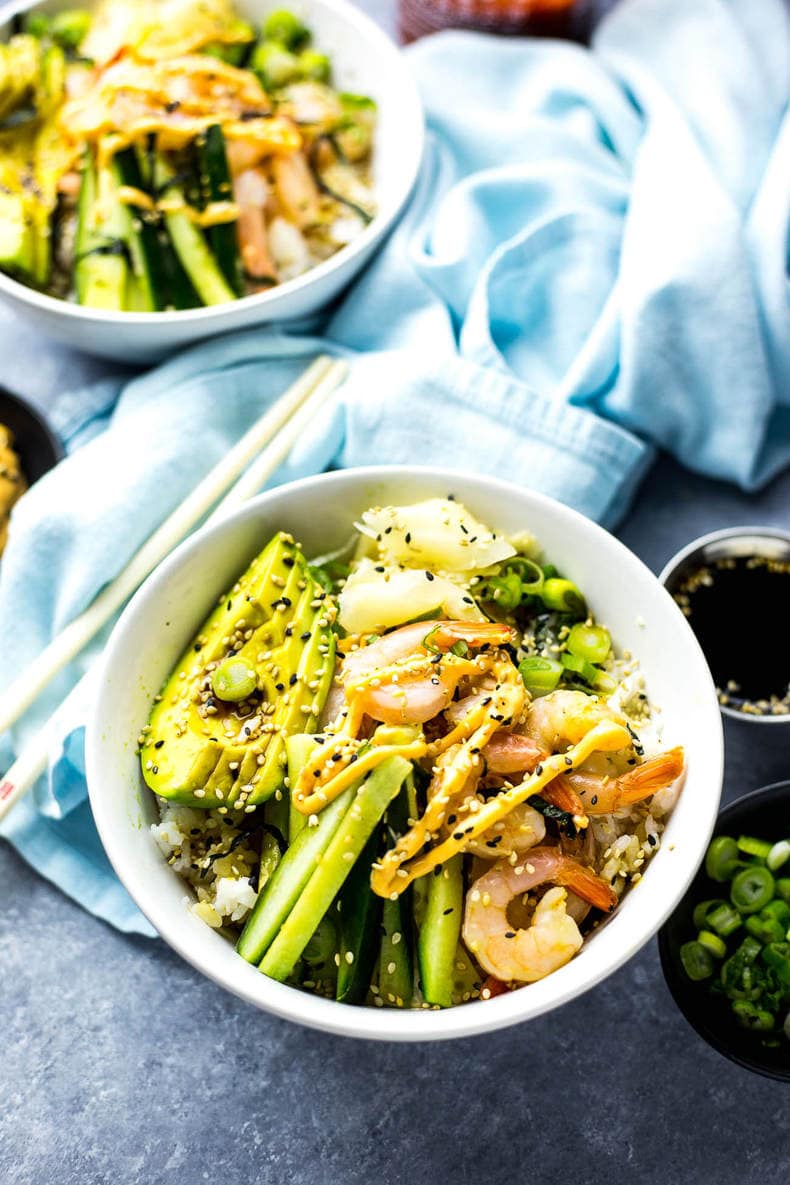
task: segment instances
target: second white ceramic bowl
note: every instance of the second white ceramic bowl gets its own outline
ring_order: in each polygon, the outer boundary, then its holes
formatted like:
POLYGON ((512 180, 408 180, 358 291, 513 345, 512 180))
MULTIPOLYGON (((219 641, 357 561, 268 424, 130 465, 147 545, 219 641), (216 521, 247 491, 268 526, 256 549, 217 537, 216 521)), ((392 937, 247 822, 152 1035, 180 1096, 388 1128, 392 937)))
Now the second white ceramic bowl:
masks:
MULTIPOLYGON (((351 244, 301 276, 265 292, 223 305, 175 312, 119 313, 88 309, 41 293, 0 272, 0 297, 43 332, 75 348, 117 360, 138 363, 154 361, 195 342, 235 330, 276 322, 292 321, 313 314, 336 297, 366 263, 397 220, 413 188, 422 157, 424 138, 422 110, 416 86, 402 54, 384 32, 354 5, 341 0, 288 0, 287 5, 313 30, 315 46, 331 56, 337 89, 370 95, 377 101, 379 113, 372 167, 377 214, 369 226, 351 244)), ((234 0, 242 17, 258 24, 269 10, 284 6, 279 0, 234 0)), ((47 0, 38 4, 18 2, 3 6, 2 19, 27 11, 53 12, 71 6, 70 0, 47 0)), ((0 27, 0 38, 8 37, 9 24, 0 27)))
MULTIPOLYGON (((722 781, 722 724, 711 676, 695 638, 679 609, 647 568, 615 538, 574 511, 540 495, 492 479, 439 470, 372 468, 333 473, 284 486, 262 495, 219 524, 203 529, 181 546, 146 582, 123 614, 107 645, 93 714, 85 743, 91 806, 108 855, 129 893, 165 940, 203 974, 254 1005, 303 1024, 341 1034, 388 1040, 429 1040, 481 1033, 534 1018, 582 993, 617 969, 654 934, 682 897, 702 859, 717 813, 722 781), (684 744, 688 758, 685 784, 657 855, 613 916, 594 933, 574 960, 544 980, 496 998, 440 1011, 405 1011, 353 1007, 318 998, 269 979, 239 957, 230 943, 191 914, 188 888, 167 865, 148 829, 156 819, 155 803, 140 775, 136 740, 154 697, 209 608, 279 528, 292 532, 310 555, 326 552, 348 540, 354 519, 369 505, 402 504, 453 492, 480 519, 506 533, 532 531, 556 566, 583 589, 597 618, 610 627, 618 650, 629 650, 639 658, 651 700, 661 709, 662 745, 684 744)), ((627 1024, 629 1003, 620 1005, 627 1024)))

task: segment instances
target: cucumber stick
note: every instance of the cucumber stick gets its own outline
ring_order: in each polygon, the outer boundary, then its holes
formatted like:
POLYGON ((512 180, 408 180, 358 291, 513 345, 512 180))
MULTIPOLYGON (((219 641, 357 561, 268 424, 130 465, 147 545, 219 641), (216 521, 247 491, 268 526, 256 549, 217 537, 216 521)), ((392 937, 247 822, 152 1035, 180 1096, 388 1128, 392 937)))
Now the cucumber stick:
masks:
POLYGON ((461 932, 463 896, 463 854, 459 853, 440 866, 439 875, 426 876, 427 888, 424 916, 420 926, 418 938, 418 960, 423 995, 426 1003, 447 1007, 452 1006, 456 953, 461 932))
MULTIPOLYGON (((395 900, 388 899, 383 902, 379 959, 376 981, 379 996, 387 1006, 410 1007, 413 995, 413 896, 411 885, 395 900)), ((386 822, 394 835, 401 836, 408 828, 408 818, 416 819, 419 813, 413 770, 387 812, 386 822)))
MULTIPOLYGON (((398 756, 389 757, 370 773, 353 795, 352 800, 324 852, 323 856, 260 964, 260 970, 274 979, 285 980, 293 969, 320 920, 328 910, 387 808, 411 769, 411 763, 398 756)), ((297 839, 296 845, 317 829, 305 828, 297 839)), ((319 827, 327 812, 336 803, 332 803, 319 815, 319 827)))
POLYGON ((343 885, 339 899, 340 945, 340 960, 337 977, 336 1000, 350 1004, 363 1003, 370 987, 372 975, 379 951, 383 899, 374 893, 370 885, 371 868, 379 852, 379 827, 375 829, 343 885))
MULTIPOLYGON (((224 137, 221 126, 215 125, 207 129, 205 136, 198 143, 198 154, 201 184, 205 203, 233 202, 233 185, 227 160, 224 137)), ((237 297, 244 295, 244 283, 237 241, 236 220, 211 226, 207 232, 208 241, 226 281, 237 297)))
MULTIPOLYGON (((237 944, 237 951, 246 961, 257 964, 269 947, 309 881, 353 799, 355 790, 353 785, 321 812, 317 827, 306 827, 286 851, 273 875, 259 896, 237 944)), ((287 807, 284 798, 279 806, 287 807)))
MULTIPOLYGON (((286 749, 289 785, 294 787, 300 773, 318 743, 313 735, 305 734, 294 734, 286 739, 286 749)), ((307 823, 307 817, 291 804, 289 808, 288 835, 289 842, 293 842, 307 823)))
MULTIPOLYGON (((130 205, 128 234, 134 278, 130 282, 130 307, 137 307, 145 311, 158 311, 167 307, 167 287, 164 263, 165 247, 160 240, 155 213, 134 205, 130 205)), ((130 146, 116 154, 113 161, 113 168, 117 184, 144 192, 148 192, 135 148, 130 146)))
POLYGON ((412 894, 409 887, 396 901, 384 900, 382 914, 382 932, 377 980, 378 994, 385 1004, 394 1007, 411 1007, 413 994, 412 909, 412 894))
MULTIPOLYGON (((200 227, 196 225, 183 209, 169 212, 164 211, 165 224, 177 256, 204 305, 210 306, 235 300, 236 296, 223 275, 200 227)), ((157 155, 154 164, 154 182, 157 192, 165 194, 168 199, 186 203, 183 190, 176 180, 173 170, 166 164, 161 155, 157 155)))
POLYGON ((78 224, 76 244, 75 284, 78 303, 92 308, 110 310, 123 310, 125 306, 129 272, 127 238, 129 213, 117 199, 114 176, 109 168, 97 170, 92 153, 86 152, 83 162, 81 187, 78 209, 78 224))

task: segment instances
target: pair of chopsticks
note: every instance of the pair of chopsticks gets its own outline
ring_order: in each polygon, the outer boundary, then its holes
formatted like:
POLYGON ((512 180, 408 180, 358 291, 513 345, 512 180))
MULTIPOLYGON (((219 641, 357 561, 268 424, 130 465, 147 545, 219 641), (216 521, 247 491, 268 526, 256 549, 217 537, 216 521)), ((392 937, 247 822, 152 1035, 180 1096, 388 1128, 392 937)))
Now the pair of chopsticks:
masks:
MULTIPOLYGON (((53 679, 95 636, 100 629, 116 614, 158 564, 185 538, 214 506, 211 522, 217 520, 259 491, 285 459, 299 437, 336 390, 347 374, 346 363, 320 355, 206 476, 139 549, 122 572, 100 592, 88 608, 71 622, 0 696, 0 734, 6 731, 22 716, 53 679)), ((93 676, 90 669, 24 749, 0 782, 0 820, 29 789, 47 766, 53 722, 72 705, 84 699, 93 676)))

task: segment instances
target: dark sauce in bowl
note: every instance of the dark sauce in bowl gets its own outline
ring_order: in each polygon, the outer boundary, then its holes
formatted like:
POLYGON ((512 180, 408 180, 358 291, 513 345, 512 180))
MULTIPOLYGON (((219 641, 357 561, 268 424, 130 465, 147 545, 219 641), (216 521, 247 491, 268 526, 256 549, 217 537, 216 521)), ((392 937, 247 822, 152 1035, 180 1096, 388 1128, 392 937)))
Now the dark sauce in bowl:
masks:
POLYGON ((722 706, 752 716, 790 716, 790 561, 755 555, 721 556, 685 570, 670 591, 696 634, 710 667, 722 706))

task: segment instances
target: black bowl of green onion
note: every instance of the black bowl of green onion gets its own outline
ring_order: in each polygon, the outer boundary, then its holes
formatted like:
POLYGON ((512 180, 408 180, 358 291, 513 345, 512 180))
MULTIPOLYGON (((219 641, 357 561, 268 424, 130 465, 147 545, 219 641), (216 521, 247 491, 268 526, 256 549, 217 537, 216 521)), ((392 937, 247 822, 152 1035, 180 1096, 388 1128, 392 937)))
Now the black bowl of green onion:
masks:
POLYGON ((759 789, 722 808, 704 863, 683 900, 658 935, 662 969, 671 993, 687 1020, 708 1043, 734 1062, 763 1075, 790 1082, 790 780, 759 789))

